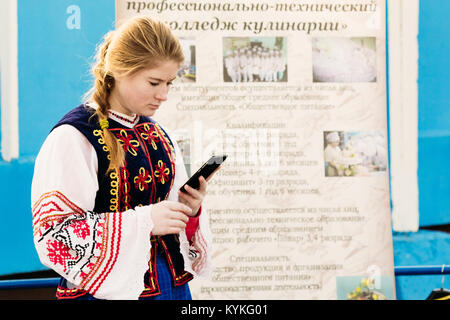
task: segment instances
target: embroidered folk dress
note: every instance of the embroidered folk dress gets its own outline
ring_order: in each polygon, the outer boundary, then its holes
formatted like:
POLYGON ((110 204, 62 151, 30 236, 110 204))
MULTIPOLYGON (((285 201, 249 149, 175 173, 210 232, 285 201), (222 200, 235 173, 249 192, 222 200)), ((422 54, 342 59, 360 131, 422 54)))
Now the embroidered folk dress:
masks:
POLYGON ((191 297, 186 283, 195 276, 207 277, 212 270, 210 257, 211 239, 207 211, 202 207, 199 217, 190 218, 186 231, 177 235, 155 236, 151 234, 153 226, 151 212, 153 204, 164 200, 178 201, 178 190, 188 178, 180 150, 177 144, 157 122, 147 117, 131 117, 112 111, 109 116, 110 130, 118 139, 125 151, 125 167, 107 173, 109 151, 106 145, 96 115, 92 116, 97 105, 91 103, 71 110, 53 129, 45 141, 36 159, 32 187, 33 232, 35 245, 41 262, 62 276, 57 292, 58 299, 84 298, 129 300, 164 297, 163 288, 185 288, 186 298, 191 297), (166 280, 162 279, 163 274, 167 275, 166 280))

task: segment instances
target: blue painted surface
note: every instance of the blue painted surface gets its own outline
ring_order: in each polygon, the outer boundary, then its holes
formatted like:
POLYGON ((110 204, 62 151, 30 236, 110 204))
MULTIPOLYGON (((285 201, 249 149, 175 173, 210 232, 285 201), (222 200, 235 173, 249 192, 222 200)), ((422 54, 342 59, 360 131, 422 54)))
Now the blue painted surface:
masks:
MULTIPOLYGON (((419 33, 418 37, 419 45, 418 113, 419 118, 418 129, 418 170, 419 204, 419 226, 450 224, 450 167, 446 161, 450 154, 450 79, 447 74, 450 69, 450 37, 448 33, 450 29, 450 22, 447 15, 450 9, 450 1, 444 0, 420 0, 419 33)), ((394 262, 396 266, 439 265, 450 264, 450 234, 441 232, 422 230, 416 233, 395 234, 393 238, 394 248, 394 262)), ((397 299, 408 300, 421 300, 426 299, 432 290, 441 286, 442 276, 436 275, 428 276, 396 276, 396 283, 397 299)), ((450 288, 450 276, 446 276, 443 287, 450 288)))
POLYGON ((39 260, 34 248, 32 233, 31 198, 31 185, 35 157, 53 125, 69 110, 79 104, 84 93, 90 88, 91 82, 89 71, 96 45, 104 34, 114 27, 115 15, 115 3, 110 0, 83 0, 77 1, 57 0, 43 0, 38 3, 34 0, 20 0, 18 4, 18 38, 19 54, 18 58, 19 80, 19 124, 20 158, 12 163, 0 162, 0 175, 2 179, 0 203, 0 215, 2 222, 0 226, 0 275, 46 270, 39 260), (69 5, 78 5, 81 10, 81 29, 67 29, 66 20, 71 16, 66 12, 69 5))
MULTIPOLYGON (((1 67, 0 70, 0 110, 1 110, 2 100, 2 89, 1 74, 1 67)), ((2 137, 1 129, 0 131, 0 142, 1 140, 1 135, 2 137)), ((0 125, 1 123, 1 111, 0 112, 0 125)), ((1 142, 0 144, 0 153, 1 151, 1 142)))
MULTIPOLYGON (((422 230, 416 233, 394 234, 393 238, 394 242, 394 264, 397 266, 410 266, 450 264, 449 254, 450 250, 450 234, 436 231, 422 230)), ((421 276, 396 276, 396 285, 397 299, 402 300, 423 300, 427 298, 433 289, 440 288, 443 277, 439 275, 425 275, 421 276)), ((444 287, 450 290, 450 275, 444 278, 444 287)))
POLYGON ((450 167, 447 160, 450 155, 450 80, 448 74, 450 67, 450 37, 448 32, 450 28, 450 21, 447 16, 450 11, 450 1, 444 0, 421 0, 420 4, 419 25, 419 78, 418 82, 419 96, 419 139, 418 143, 419 157, 418 166, 420 226, 450 224, 450 167))
POLYGON ((419 168, 418 172, 419 190, 419 225, 424 226, 450 224, 450 168, 448 158, 450 155, 450 136, 432 136, 434 137, 419 138, 419 168))
POLYGON ((437 275, 450 274, 450 265, 446 265, 444 264, 442 265, 438 265, 432 266, 428 265, 412 266, 397 266, 394 268, 395 272, 395 275, 401 276, 424 275, 437 275))
POLYGON ((39 149, 52 126, 69 110, 79 104, 83 95, 91 87, 90 65, 97 44, 105 33, 114 27, 115 13, 115 2, 110 0, 92 1, 87 0, 77 1, 70 0, 42 1, 37 6, 35 0, 22 0, 18 2, 19 66, 19 102, 20 156, 36 155, 39 149), (81 11, 81 29, 68 29, 65 22, 72 16, 67 13, 67 8, 72 5, 78 5, 81 11), (41 121, 35 121, 37 115, 41 121), (33 126, 28 125, 33 121, 33 126))
POLYGON ((0 229, 0 251, 1 253, 0 274, 4 274, 43 269, 36 255, 33 244, 31 212, 30 202, 31 192, 31 182, 34 163, 34 159, 30 158, 10 163, 0 162, 0 174, 3 182, 1 192, 0 205, 2 209, 0 212, 2 223, 0 229))
POLYGON ((57 287, 60 281, 60 278, 48 278, 44 279, 35 279, 13 280, 8 280, 0 281, 0 290, 20 289, 43 288, 52 288, 57 287))

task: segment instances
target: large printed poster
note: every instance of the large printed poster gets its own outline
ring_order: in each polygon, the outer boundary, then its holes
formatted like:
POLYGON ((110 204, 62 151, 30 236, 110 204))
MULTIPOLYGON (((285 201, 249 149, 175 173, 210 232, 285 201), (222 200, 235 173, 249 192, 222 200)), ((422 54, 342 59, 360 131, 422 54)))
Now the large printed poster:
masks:
POLYGON ((116 0, 117 22, 135 15, 149 15, 166 22, 181 40, 186 58, 166 103, 155 117, 175 138, 183 151, 187 170, 192 175, 212 154, 228 154, 227 161, 209 184, 204 206, 208 212, 212 229, 214 270, 210 279, 195 279, 190 285, 194 299, 394 299, 394 272, 389 197, 386 95, 385 0, 238 1, 200 0, 179 1, 175 0, 133 1, 116 0))

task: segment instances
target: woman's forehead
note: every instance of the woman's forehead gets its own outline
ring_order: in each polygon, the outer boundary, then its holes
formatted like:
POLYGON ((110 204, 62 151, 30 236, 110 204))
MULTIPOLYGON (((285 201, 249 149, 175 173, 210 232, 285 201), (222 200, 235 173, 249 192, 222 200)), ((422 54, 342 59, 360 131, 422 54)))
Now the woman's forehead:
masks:
POLYGON ((140 71, 142 76, 152 78, 156 80, 167 81, 173 80, 175 78, 180 67, 178 63, 173 61, 164 61, 159 63, 155 66, 145 68, 140 71))

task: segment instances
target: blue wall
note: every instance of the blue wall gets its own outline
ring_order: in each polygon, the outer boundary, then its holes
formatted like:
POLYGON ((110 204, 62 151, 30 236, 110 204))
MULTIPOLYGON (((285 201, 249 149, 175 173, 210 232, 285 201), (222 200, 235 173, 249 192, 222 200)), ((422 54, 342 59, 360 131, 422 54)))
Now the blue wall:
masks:
POLYGON ((450 9, 450 0, 420 0, 419 30, 419 78, 418 82, 419 94, 419 139, 418 143, 419 155, 418 165, 420 226, 450 224, 450 166, 448 162, 450 155, 450 78, 448 74, 450 67, 450 39, 449 35, 450 23, 448 16, 450 9))
POLYGON ((101 40, 102 35, 114 27, 115 15, 115 2, 110 0, 82 1, 65 0, 51 1, 40 1, 38 6, 34 0, 20 0, 18 4, 19 44, 19 82, 20 156, 35 156, 52 126, 69 110, 81 101, 81 96, 90 88, 91 82, 89 70, 97 43, 101 40), (66 12, 70 5, 77 5, 80 9, 81 22, 80 29, 68 29, 65 22, 72 16, 66 12), (33 126, 28 125, 38 115, 44 121, 35 121, 33 126))
MULTIPOLYGON (((450 264, 448 254, 450 251, 450 236, 448 233, 424 230, 420 230, 419 232, 398 234, 394 235, 394 261, 396 266, 440 266, 443 264, 450 264)), ((427 298, 433 289, 440 288, 442 283, 443 277, 440 275, 414 275, 410 276, 396 276, 396 287, 397 299, 404 300, 423 300, 427 298)), ((450 274, 444 278, 444 288, 450 288, 450 274)))
POLYGON ((46 269, 41 265, 34 248, 32 235, 31 212, 31 184, 34 166, 34 159, 51 128, 66 112, 80 103, 82 95, 90 88, 91 80, 89 73, 91 58, 94 54, 96 45, 107 31, 114 27, 115 15, 115 1, 107 0, 51 1, 19 0, 18 4, 19 88, 19 124, 20 158, 12 163, 0 162, 0 174, 4 182, 0 188, 1 225, 0 230, 0 275, 41 270, 46 269), (71 15, 67 13, 67 8, 72 5, 77 5, 81 10, 81 29, 68 29, 66 22, 71 15))
MULTIPOLYGON (((419 96, 418 151, 419 215, 419 223, 421 227, 450 224, 450 167, 447 160, 450 155, 450 79, 448 75, 450 68, 450 38, 448 34, 450 27, 448 16, 450 9, 450 0, 421 0, 419 16, 419 68, 418 91, 419 96)), ((394 264, 401 266, 420 266, 450 264, 450 234, 437 231, 420 230, 416 233, 394 234, 394 264)), ((425 276, 400 276, 396 278, 397 298, 405 300, 421 300, 426 299, 432 290, 441 286, 442 276, 438 275, 425 276)), ((450 276, 446 276, 443 287, 450 288, 450 276)))

